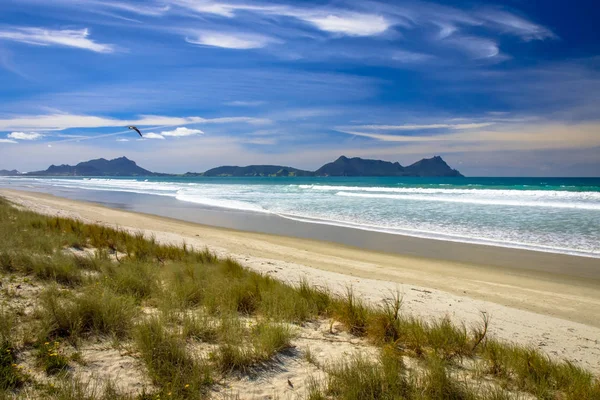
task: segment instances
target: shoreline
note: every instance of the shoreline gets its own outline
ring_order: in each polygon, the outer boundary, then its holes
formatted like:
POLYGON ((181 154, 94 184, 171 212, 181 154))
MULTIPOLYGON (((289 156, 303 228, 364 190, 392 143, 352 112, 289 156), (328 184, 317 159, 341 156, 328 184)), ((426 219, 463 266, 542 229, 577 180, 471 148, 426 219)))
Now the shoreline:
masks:
MULTIPOLYGON (((552 355, 572 360, 600 374, 600 281, 544 272, 542 263, 535 269, 504 268, 438 259, 376 252, 334 243, 220 228, 153 215, 121 210, 90 203, 62 198, 47 194, 0 189, 0 195, 24 207, 43 214, 58 215, 154 235, 159 241, 179 244, 183 241, 196 248, 207 247, 218 255, 232 257, 247 267, 293 284, 306 277, 311 284, 326 285, 340 292, 350 285, 368 301, 377 302, 397 289, 403 296, 403 310, 428 318, 438 318, 448 315, 455 321, 464 321, 468 327, 480 321, 481 311, 488 313, 492 321, 492 333, 501 339, 537 347, 552 355)), ((498 248, 494 257, 504 257, 511 249, 498 248)), ((516 252, 509 260, 518 261, 520 252, 516 252)))
POLYGON ((0 190, 15 190, 30 193, 42 193, 78 201, 90 202, 112 208, 169 218, 211 227, 324 242, 375 252, 465 264, 507 269, 516 274, 522 274, 532 270, 540 274, 560 275, 567 279, 574 278, 595 280, 600 286, 600 258, 589 255, 571 254, 483 243, 476 243, 391 233, 348 226, 342 226, 299 218, 287 218, 280 215, 214 207, 183 201, 167 196, 119 191, 78 190, 63 188, 45 191, 38 191, 44 188, 10 189, 0 185, 0 190))

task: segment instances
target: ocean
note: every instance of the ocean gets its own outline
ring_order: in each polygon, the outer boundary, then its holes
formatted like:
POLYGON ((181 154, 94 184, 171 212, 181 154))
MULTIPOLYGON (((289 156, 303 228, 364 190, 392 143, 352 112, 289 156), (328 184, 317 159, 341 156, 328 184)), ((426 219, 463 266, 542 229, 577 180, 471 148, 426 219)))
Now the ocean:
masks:
POLYGON ((0 186, 9 187, 16 185, 43 191, 62 188, 85 191, 125 192, 170 197, 182 202, 195 204, 201 207, 217 208, 276 215, 284 218, 317 224, 323 224, 418 237, 534 250, 600 258, 600 178, 324 178, 211 178, 205 177, 131 178, 54 178, 13 177, 0 179, 0 186))

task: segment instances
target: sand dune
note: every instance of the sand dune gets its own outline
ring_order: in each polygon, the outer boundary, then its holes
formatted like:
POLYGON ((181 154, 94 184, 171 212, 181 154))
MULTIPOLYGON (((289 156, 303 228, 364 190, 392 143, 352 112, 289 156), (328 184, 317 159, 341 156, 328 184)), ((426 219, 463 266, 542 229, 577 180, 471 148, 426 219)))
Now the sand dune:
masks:
MULTIPOLYGON (((45 214, 77 218, 86 222, 99 223, 154 235, 159 242, 180 243, 184 241, 196 248, 207 247, 218 255, 232 257, 251 269, 265 273, 284 281, 297 282, 304 277, 314 284, 326 286, 340 292, 350 285, 367 300, 378 301, 397 290, 403 294, 403 310, 426 317, 452 316, 453 321, 471 324, 479 323, 482 311, 491 317, 491 334, 501 339, 542 349, 549 354, 570 360, 596 373, 600 373, 600 282, 592 279, 585 280, 574 277, 540 272, 544 265, 536 265, 537 271, 519 268, 511 269, 442 261, 438 259, 418 258, 379 253, 323 242, 215 228, 166 218, 111 209, 94 204, 68 200, 45 194, 2 190, 0 194, 23 207, 45 214)), ((511 250, 498 248, 496 256, 501 257, 507 252, 513 257, 511 250)), ((464 251, 469 251, 469 245, 456 244, 464 251)), ((528 256, 527 263, 536 259, 534 254, 528 256)))

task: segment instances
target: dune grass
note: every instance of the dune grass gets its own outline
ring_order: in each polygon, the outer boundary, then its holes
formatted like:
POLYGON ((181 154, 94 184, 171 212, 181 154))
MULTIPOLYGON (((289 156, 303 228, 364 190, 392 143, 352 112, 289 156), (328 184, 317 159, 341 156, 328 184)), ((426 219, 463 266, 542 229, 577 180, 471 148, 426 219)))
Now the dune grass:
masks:
POLYGON ((211 367, 203 360, 195 359, 186 351, 184 337, 175 333, 169 332, 165 327, 167 322, 159 317, 153 317, 137 325, 135 334, 136 342, 153 381, 160 389, 158 395, 171 398, 204 398, 209 387, 213 381, 211 367))
MULTIPOLYGON (((215 382, 232 374, 249 374, 267 365, 292 346, 294 335, 291 326, 322 318, 340 322, 348 332, 381 348, 381 356, 374 360, 358 357, 321 367, 327 371, 327 382, 310 384, 307 396, 312 399, 505 399, 510 391, 522 391, 543 399, 600 399, 600 384, 597 378, 571 363, 552 360, 539 351, 498 342, 487 337, 488 320, 484 314, 480 326, 467 327, 445 319, 430 321, 402 314, 402 298, 396 293, 376 307, 365 303, 350 287, 342 296, 311 285, 305 280, 296 285, 290 285, 246 269, 234 260, 217 258, 207 250, 200 251, 184 245, 162 245, 151 237, 64 218, 48 217, 16 209, 0 198, 0 272, 9 276, 20 275, 43 282, 47 287, 37 299, 38 352, 41 368, 49 373, 66 371, 67 360, 59 357, 60 349, 53 342, 66 337, 72 344, 92 338, 132 339, 154 385, 151 395, 143 394, 139 398, 205 398, 215 382), (475 363, 485 378, 499 384, 486 391, 468 386, 451 373, 465 358, 475 363), (197 357, 189 346, 213 345, 210 356, 197 357), (419 364, 418 370, 406 368, 402 359, 409 356, 419 364), (82 257, 81 249, 90 254, 82 257)), ((3 311, 0 326, 0 391, 15 391, 27 385, 28 378, 18 368, 18 348, 10 326, 19 316, 3 311)), ((88 399, 119 398, 116 392, 94 391, 81 382, 74 381, 51 390, 50 398, 83 398, 88 399)))
POLYGON ((17 389, 23 386, 26 382, 27 378, 17 364, 18 361, 16 353, 16 348, 12 331, 17 318, 13 313, 7 310, 0 308, 0 395, 7 391, 17 389))
POLYGON ((41 294, 39 315, 44 327, 44 336, 51 340, 58 338, 67 338, 76 340, 87 334, 106 335, 123 338, 128 336, 137 310, 131 297, 116 294, 108 288, 97 285, 93 285, 84 288, 80 294, 74 295, 69 292, 61 291, 55 286, 51 286, 41 294))

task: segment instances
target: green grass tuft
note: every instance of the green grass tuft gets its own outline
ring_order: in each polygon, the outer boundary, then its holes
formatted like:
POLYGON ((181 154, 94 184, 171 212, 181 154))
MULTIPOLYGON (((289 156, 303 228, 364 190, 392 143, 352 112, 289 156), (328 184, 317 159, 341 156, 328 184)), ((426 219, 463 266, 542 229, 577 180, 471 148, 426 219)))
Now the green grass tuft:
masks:
POLYGON ((17 364, 18 360, 16 354, 16 349, 13 341, 12 332, 16 318, 14 314, 3 309, 0 309, 0 396, 4 391, 17 389, 23 386, 26 382, 27 378, 17 364))
POLYGON ((161 388, 160 397, 166 397, 171 392, 170 398, 187 398, 192 399, 205 397, 208 388, 213 382, 209 365, 201 360, 194 359, 186 350, 184 338, 165 329, 165 321, 158 317, 153 317, 141 323, 136 327, 135 338, 143 359, 149 371, 153 382, 161 388))
POLYGON ((40 297, 41 305, 41 314, 45 327, 45 334, 50 338, 65 337, 76 339, 84 334, 110 335, 120 338, 127 337, 137 310, 131 297, 124 296, 116 294, 109 289, 98 286, 88 286, 79 297, 62 293, 55 287, 48 288, 40 297))

